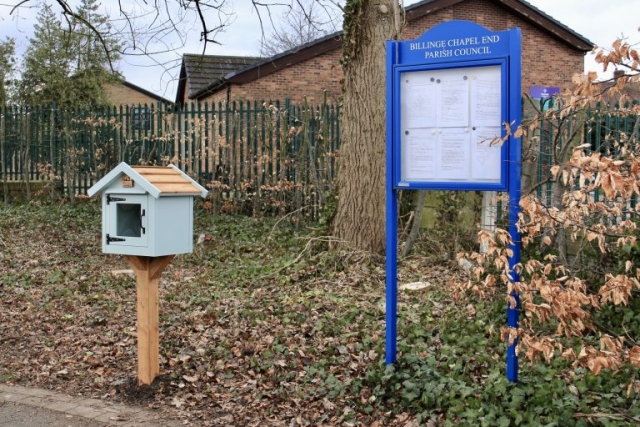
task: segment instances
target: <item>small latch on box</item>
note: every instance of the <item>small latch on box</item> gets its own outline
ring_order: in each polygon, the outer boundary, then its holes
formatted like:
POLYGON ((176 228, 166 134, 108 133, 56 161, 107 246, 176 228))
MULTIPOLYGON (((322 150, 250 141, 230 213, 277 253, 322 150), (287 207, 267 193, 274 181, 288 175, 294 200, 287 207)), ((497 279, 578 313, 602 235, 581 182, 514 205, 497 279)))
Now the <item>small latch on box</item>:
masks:
POLYGON ((127 240, 123 238, 112 237, 108 234, 106 234, 106 243, 108 244, 112 242, 121 242, 127 240))
POLYGON ((111 202, 117 202, 126 201, 126 199, 124 198, 118 197, 114 197, 109 194, 106 197, 106 202, 108 206, 111 202))

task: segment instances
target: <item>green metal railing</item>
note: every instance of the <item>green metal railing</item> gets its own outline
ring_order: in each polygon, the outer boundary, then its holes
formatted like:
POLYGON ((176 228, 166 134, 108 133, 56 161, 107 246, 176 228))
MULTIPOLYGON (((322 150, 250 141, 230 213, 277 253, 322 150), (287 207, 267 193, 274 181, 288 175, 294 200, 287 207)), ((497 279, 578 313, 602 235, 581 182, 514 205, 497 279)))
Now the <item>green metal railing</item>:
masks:
MULTIPOLYGON (((0 182, 23 182, 27 193, 31 182, 50 182, 69 195, 83 195, 91 185, 122 161, 135 165, 161 165, 173 163, 212 190, 213 209, 234 210, 258 210, 285 213, 305 208, 315 212, 322 205, 324 196, 332 187, 337 170, 336 156, 340 143, 339 106, 326 104, 316 105, 283 103, 234 102, 222 104, 189 104, 179 108, 162 104, 113 107, 84 111, 62 110, 54 106, 32 108, 22 107, 0 107, 0 182)), ((551 168, 565 147, 585 143, 593 150, 608 154, 622 143, 638 141, 640 129, 638 117, 593 108, 582 117, 542 119, 539 133, 539 151, 536 156, 537 183, 546 182, 536 188, 538 195, 552 202, 553 184, 549 177, 551 168)))
POLYGON ((286 210, 299 209, 306 203, 319 204, 337 174, 335 154, 339 147, 339 106, 326 104, 316 105, 283 103, 234 102, 222 104, 189 104, 179 108, 161 104, 113 107, 84 111, 61 110, 53 106, 33 108, 29 107, 0 107, 0 178, 3 182, 20 181, 29 182, 46 180, 60 183, 67 194, 84 195, 89 187, 121 161, 134 165, 162 165, 173 163, 207 187, 219 190, 227 203, 269 195, 271 207, 286 205, 286 210), (313 194, 316 200, 304 200, 313 194))
MULTIPOLYGON (((549 180, 551 167, 555 164, 566 162, 571 154, 570 148, 582 144, 587 145, 586 152, 599 152, 606 156, 616 155, 622 147, 637 144, 640 139, 640 116, 629 114, 627 110, 620 110, 616 108, 608 108, 604 109, 597 107, 586 110, 583 116, 578 116, 569 118, 555 117, 541 120, 539 133, 540 139, 539 152, 537 156, 537 178, 539 183, 547 182, 537 188, 537 196, 551 203, 554 185, 553 180, 549 180)), ((594 202, 599 200, 599 192, 593 194, 594 202)))

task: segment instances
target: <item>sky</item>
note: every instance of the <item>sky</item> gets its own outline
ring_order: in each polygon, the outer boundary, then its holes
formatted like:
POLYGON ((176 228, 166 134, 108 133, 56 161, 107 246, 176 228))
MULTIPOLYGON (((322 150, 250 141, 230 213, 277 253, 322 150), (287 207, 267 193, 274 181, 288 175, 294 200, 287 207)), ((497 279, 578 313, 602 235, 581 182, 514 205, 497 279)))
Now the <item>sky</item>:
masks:
MULTIPOLYGON (((531 4, 597 45, 608 48, 616 38, 625 37, 629 43, 640 43, 640 0, 527 0, 531 4)), ((200 28, 198 22, 186 20, 177 24, 177 31, 166 32, 159 42, 140 45, 161 53, 149 57, 144 55, 127 55, 121 59, 118 69, 128 81, 171 100, 175 98, 181 55, 187 53, 202 53, 203 47, 200 38, 200 28)), ((241 55, 259 56, 262 33, 259 16, 249 0, 229 0, 223 17, 229 24, 224 31, 216 35, 216 44, 209 44, 205 53, 215 55, 241 55)), ((33 33, 33 25, 40 0, 31 0, 23 7, 11 14, 11 8, 20 0, 0 0, 0 41, 10 36, 16 39, 18 53, 24 52, 33 33)), ((118 0, 102 0, 102 12, 118 18, 118 0)), ((588 54, 585 59, 586 71, 602 71, 592 59, 592 55, 588 54)), ((260 15, 269 33, 269 14, 263 8, 260 15)), ((125 30, 126 22, 120 18, 114 24, 125 30)), ((171 11, 171 17, 176 21, 180 21, 179 11, 171 11)), ((282 12, 273 8, 273 14, 276 19, 282 12)), ((419 0, 405 0, 405 6, 415 3, 419 0)), ((135 1, 122 3, 135 8, 135 1)), ((47 0, 55 7, 54 0, 47 0)), ((152 22, 148 17, 146 22, 152 22)))

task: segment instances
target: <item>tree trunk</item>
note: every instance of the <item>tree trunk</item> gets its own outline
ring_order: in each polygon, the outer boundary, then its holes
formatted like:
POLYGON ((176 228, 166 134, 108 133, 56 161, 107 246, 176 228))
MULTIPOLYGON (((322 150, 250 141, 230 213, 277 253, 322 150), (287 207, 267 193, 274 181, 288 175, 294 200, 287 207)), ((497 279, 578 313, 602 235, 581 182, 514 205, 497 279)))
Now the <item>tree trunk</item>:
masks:
POLYGON ((343 52, 344 86, 344 99, 341 120, 341 134, 340 165, 337 180, 339 194, 334 225, 334 235, 344 241, 348 247, 383 254, 385 245, 385 117, 386 99, 385 41, 398 38, 401 28, 400 8, 396 0, 348 0, 345 9, 343 52))

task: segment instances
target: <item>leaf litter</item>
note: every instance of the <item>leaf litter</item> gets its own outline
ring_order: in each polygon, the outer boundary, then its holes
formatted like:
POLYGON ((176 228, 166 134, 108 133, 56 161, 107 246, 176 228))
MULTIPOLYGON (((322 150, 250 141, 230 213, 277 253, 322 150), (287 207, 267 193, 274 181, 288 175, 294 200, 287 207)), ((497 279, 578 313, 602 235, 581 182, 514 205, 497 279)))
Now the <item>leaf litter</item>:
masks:
MULTIPOLYGON (((372 393, 364 380, 367 370, 384 366, 384 313, 377 305, 384 296, 385 268, 381 258, 365 253, 328 251, 321 240, 310 246, 314 234, 280 222, 277 228, 271 228, 275 221, 238 217, 215 218, 202 213, 197 220, 197 231, 210 237, 197 244, 193 254, 177 256, 160 279, 160 374, 150 386, 137 385, 135 279, 128 274, 111 274, 128 266, 122 257, 100 253, 100 211, 96 203, 83 203, 76 207, 36 205, 2 207, 0 214, 0 382, 45 388, 79 396, 91 397, 153 408, 192 426, 258 426, 413 425, 412 417, 393 415, 391 409, 373 405, 372 393)), ((412 258, 399 270, 399 282, 428 282, 436 288, 448 282, 451 274, 445 265, 433 266, 426 259, 412 258)), ((399 294, 401 309, 409 309, 430 291, 426 290, 415 295, 399 294)))

